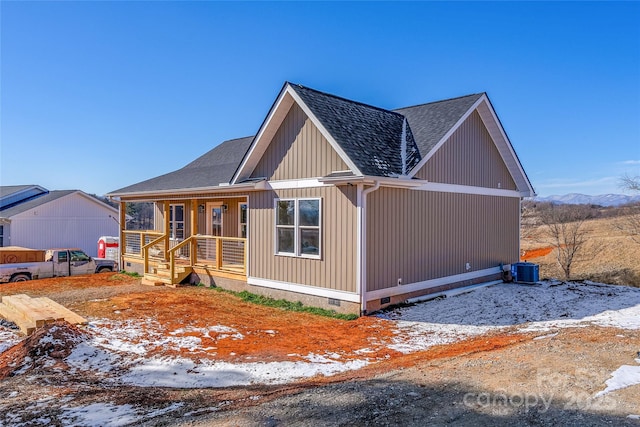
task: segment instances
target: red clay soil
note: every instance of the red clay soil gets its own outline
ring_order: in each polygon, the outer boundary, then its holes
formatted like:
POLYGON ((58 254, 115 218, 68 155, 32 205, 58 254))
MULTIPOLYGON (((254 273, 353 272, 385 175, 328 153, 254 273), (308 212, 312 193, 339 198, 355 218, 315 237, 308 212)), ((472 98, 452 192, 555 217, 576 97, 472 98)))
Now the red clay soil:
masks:
MULTIPOLYGON (((167 348, 158 345, 150 349, 147 355, 178 356, 195 359, 211 359, 234 362, 301 360, 310 354, 325 355, 337 354, 342 362, 351 359, 387 360, 382 364, 371 365, 362 372, 390 369, 391 365, 397 367, 411 366, 420 361, 450 357, 509 346, 526 339, 526 335, 508 335, 484 336, 448 345, 433 347, 427 351, 406 355, 387 348, 381 343, 390 343, 395 334, 393 323, 374 317, 364 317, 351 321, 347 321, 267 307, 245 302, 235 296, 209 288, 189 287, 175 289, 162 287, 150 288, 140 285, 141 292, 124 293, 103 299, 82 300, 82 293, 90 288, 121 285, 129 287, 139 279, 117 274, 103 274, 68 278, 49 279, 13 284, 1 288, 2 294, 23 293, 35 295, 47 295, 55 300, 56 293, 76 290, 79 298, 72 308, 79 314, 90 319, 103 318, 115 320, 140 322, 140 327, 154 327, 153 333, 169 334, 181 329, 180 335, 195 335, 202 340, 198 350, 167 348), (231 333, 221 328, 215 333, 215 325, 234 329, 231 333), (189 332, 190 328, 207 328, 208 334, 203 334, 202 329, 189 332), (360 349, 369 349, 364 355, 353 352, 360 349), (235 332, 243 335, 241 339, 234 339, 235 332)), ((41 331, 0 355, 0 377, 9 373, 8 365, 19 366, 19 359, 52 350, 55 357, 59 350, 42 349, 38 343, 45 332, 41 331)), ((360 376, 352 371, 344 376, 360 376)), ((68 333, 73 340, 77 333, 68 333)), ((74 331, 83 332, 73 326, 74 331)))
POLYGON ((524 251, 520 258, 521 260, 522 261, 529 260, 546 256, 547 255, 553 250, 553 247, 545 247, 541 248, 532 249, 524 251))
MULTIPOLYGON (((218 360, 233 361, 273 361, 294 360, 309 354, 337 353, 344 357, 357 357, 351 351, 372 347, 380 339, 389 340, 394 334, 386 321, 370 317, 363 317, 353 321, 346 321, 309 314, 276 309, 245 302, 233 295, 206 288, 188 287, 168 290, 162 287, 156 291, 118 295, 106 301, 93 301, 77 307, 79 314, 118 320, 152 319, 162 325, 162 329, 168 333, 181 329, 181 335, 193 335, 201 339, 203 348, 218 360), (189 328, 210 328, 218 325, 234 329, 232 333, 222 330, 218 332, 209 329, 208 336, 203 336, 202 331, 189 332, 189 328), (243 334, 241 340, 229 336, 235 333, 243 334)), ((383 358, 397 352, 385 349, 366 354, 371 358, 383 358)), ((178 356, 177 351, 158 348, 157 352, 167 355, 178 356)), ((194 352, 183 348, 179 355, 186 357, 195 357, 194 352)), ((202 358, 208 354, 200 354, 202 358)))
POLYGON ((15 371, 19 369, 26 371, 35 369, 45 361, 45 356, 49 359, 59 363, 70 354, 76 344, 87 338, 86 334, 75 326, 63 321, 58 321, 38 329, 31 335, 11 348, 0 354, 0 380, 9 376, 15 371), (31 364, 25 368, 27 362, 31 364))

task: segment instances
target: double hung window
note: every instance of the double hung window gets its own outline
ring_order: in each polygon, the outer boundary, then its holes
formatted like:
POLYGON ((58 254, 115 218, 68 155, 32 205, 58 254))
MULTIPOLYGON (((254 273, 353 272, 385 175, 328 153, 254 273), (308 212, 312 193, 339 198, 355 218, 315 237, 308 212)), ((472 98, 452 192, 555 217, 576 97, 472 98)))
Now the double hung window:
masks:
POLYGON ((320 258, 321 252, 321 199, 279 199, 275 201, 275 209, 276 223, 275 250, 277 254, 303 257, 320 258))

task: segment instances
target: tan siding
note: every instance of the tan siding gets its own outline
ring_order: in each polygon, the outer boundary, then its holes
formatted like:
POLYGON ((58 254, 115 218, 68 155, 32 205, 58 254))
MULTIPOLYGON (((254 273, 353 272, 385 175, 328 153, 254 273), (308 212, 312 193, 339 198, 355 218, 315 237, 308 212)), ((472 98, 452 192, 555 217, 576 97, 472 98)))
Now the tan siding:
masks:
POLYGON ((396 286, 399 277, 406 284, 459 274, 466 273, 465 264, 470 262, 471 272, 517 261, 519 244, 519 198, 513 198, 381 188, 367 196, 367 289, 371 291, 396 286))
POLYGON ((253 172, 251 177, 266 177, 272 180, 279 180, 309 178, 324 176, 334 171, 349 169, 329 143, 297 104, 294 104, 253 172))
POLYGON ((474 111, 433 156, 417 173, 416 177, 434 182, 515 190, 516 186, 508 170, 478 113, 474 111))
POLYGON ((250 276, 270 280, 320 287, 349 292, 356 292, 356 187, 328 187, 288 190, 268 191, 250 194, 249 203, 249 224, 250 276), (274 206, 274 198, 321 197, 322 205, 321 259, 310 259, 275 255, 274 242, 275 233, 274 206))

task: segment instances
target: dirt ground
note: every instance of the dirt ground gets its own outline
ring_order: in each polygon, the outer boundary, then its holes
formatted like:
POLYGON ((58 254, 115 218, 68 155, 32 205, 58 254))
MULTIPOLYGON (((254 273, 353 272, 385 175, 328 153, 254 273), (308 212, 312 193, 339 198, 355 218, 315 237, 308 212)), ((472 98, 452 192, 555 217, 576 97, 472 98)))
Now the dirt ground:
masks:
POLYGON ((0 354, 0 425, 12 425, 18 413, 21 425, 70 425, 60 415, 69 405, 89 407, 102 401, 144 409, 152 416, 129 422, 114 415, 114 425, 249 426, 384 425, 567 425, 572 426, 605 425, 640 425, 640 386, 631 386, 594 399, 612 372, 622 365, 633 365, 640 351, 640 331, 590 326, 558 330, 551 333, 529 333, 505 332, 478 337, 409 354, 371 345, 373 340, 389 339, 395 333, 386 321, 373 317, 344 321, 248 304, 229 294, 199 287, 171 288, 142 286, 137 279, 119 274, 102 274, 1 285, 0 296, 26 292, 31 296, 47 296, 86 317, 140 321, 153 319, 169 331, 181 326, 229 325, 247 337, 241 341, 211 339, 211 354, 177 354, 160 346, 150 349, 149 355, 207 358, 230 361, 247 360, 279 361, 321 350, 349 356, 354 348, 373 347, 370 365, 331 376, 319 376, 287 384, 216 388, 139 387, 106 383, 100 376, 68 369, 63 363, 69 348, 91 330, 66 325, 55 330, 54 339, 42 339, 48 331, 42 330, 0 354), (32 361, 29 368, 16 373, 16 366, 27 357, 32 361), (174 406, 170 413, 160 409, 174 406))

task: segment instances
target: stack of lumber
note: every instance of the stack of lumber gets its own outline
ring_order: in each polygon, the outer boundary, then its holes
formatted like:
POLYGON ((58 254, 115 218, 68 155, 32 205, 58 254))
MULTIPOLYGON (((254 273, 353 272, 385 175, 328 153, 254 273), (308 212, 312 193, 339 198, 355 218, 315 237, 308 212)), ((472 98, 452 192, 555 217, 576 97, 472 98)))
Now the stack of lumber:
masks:
POLYGON ((24 334, 29 335, 39 328, 45 325, 56 321, 63 320, 73 324, 87 324, 87 320, 61 305, 46 297, 32 298, 24 294, 19 294, 10 296, 2 296, 0 304, 0 316, 9 321, 16 324, 24 334))

